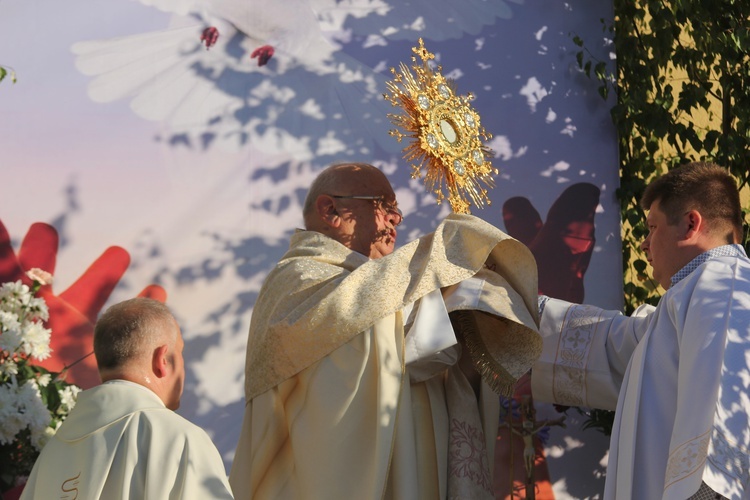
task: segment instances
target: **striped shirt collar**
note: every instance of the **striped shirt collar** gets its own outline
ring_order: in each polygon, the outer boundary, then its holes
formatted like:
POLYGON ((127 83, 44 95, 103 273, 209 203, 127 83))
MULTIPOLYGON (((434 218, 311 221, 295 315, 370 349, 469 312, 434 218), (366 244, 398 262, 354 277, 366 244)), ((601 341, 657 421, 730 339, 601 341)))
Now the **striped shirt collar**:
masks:
POLYGON ((714 258, 727 256, 738 257, 747 257, 743 247, 738 244, 731 244, 713 248, 697 256, 686 265, 671 278, 671 286, 674 286, 705 262, 714 258))

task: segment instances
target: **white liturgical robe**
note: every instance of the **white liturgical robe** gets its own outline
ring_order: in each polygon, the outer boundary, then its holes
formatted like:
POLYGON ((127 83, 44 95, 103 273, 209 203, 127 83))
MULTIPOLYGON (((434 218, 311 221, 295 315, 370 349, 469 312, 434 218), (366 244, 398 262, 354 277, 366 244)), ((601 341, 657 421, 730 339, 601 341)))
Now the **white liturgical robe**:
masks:
POLYGON ((246 405, 243 426, 230 477, 235 496, 244 499, 383 499, 492 498, 492 460, 499 415, 499 398, 489 388, 507 394, 537 356, 542 345, 536 329, 536 267, 527 248, 490 225, 472 216, 453 214, 432 233, 410 243, 383 258, 372 260, 319 233, 302 230, 293 236, 290 249, 266 280, 254 309, 250 329, 246 370, 246 405), (459 353, 453 322, 483 379, 479 401, 457 363, 459 353))
POLYGON ((655 499, 684 500, 697 492, 703 480, 713 491, 733 500, 750 499, 750 263, 740 246, 725 246, 717 253, 707 252, 695 260, 703 262, 693 270, 690 264, 673 278, 673 284, 661 298, 657 307, 643 306, 630 317, 611 311, 550 299, 544 306, 540 329, 544 339, 543 354, 532 370, 532 390, 536 399, 560 404, 617 410, 612 432, 605 490, 605 499, 655 499))
POLYGON ((56 434, 43 449, 35 464, 21 498, 25 500, 74 499, 196 499, 233 499, 220 455, 211 440, 203 430, 167 408, 156 394, 141 385, 116 379, 80 393, 76 405, 56 434))

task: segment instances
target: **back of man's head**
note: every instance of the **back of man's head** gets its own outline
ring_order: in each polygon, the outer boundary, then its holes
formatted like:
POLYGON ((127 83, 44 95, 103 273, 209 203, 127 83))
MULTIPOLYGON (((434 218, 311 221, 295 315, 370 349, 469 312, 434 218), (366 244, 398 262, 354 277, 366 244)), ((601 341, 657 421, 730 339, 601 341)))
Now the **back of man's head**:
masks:
POLYGON ((641 200, 641 207, 648 211, 654 202, 658 201, 660 210, 666 214, 668 223, 674 225, 688 211, 696 209, 708 223, 710 230, 715 231, 718 237, 726 238, 727 243, 737 242, 741 240, 743 219, 740 200, 736 182, 726 169, 713 163, 701 162, 693 162, 671 170, 653 181, 646 189, 641 200))
POLYGON ((160 343, 174 344, 177 330, 174 325, 174 319, 167 306, 156 300, 140 297, 121 302, 110 307, 97 321, 94 334, 94 352, 102 379, 111 378, 110 374, 122 372, 145 363, 150 363, 151 350, 160 343))

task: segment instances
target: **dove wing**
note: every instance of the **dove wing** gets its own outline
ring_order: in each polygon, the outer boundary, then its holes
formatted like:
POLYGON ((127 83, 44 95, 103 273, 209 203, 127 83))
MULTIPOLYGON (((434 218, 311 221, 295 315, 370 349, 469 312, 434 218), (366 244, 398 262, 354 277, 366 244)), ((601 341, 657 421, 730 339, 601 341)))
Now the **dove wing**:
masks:
MULTIPOLYGON (((201 46, 199 39, 203 26, 197 24, 181 27, 112 39, 80 42, 73 45, 72 50, 76 56, 76 66, 82 73, 95 77, 89 86, 88 93, 93 101, 106 102, 132 97, 131 108, 141 117, 182 126, 204 123, 213 117, 239 105, 233 96, 217 88, 215 82, 224 67, 232 63, 220 46, 208 52, 201 46)), ((223 37, 225 43, 232 38, 230 32, 223 37)))

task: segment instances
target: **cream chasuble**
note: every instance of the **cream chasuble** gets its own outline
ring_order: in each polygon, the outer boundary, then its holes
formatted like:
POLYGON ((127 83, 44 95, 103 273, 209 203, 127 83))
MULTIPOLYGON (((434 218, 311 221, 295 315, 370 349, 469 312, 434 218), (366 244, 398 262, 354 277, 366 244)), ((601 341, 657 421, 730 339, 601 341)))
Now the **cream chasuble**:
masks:
POLYGON ((79 499, 135 499, 233 499, 223 463, 217 449, 204 431, 167 408, 151 390, 137 384, 119 380, 105 383, 80 393, 75 407, 55 435, 42 450, 21 496, 22 500, 79 499))
POLYGON ((696 492, 703 481, 714 491, 733 500, 750 499, 750 268, 750 262, 744 256, 712 258, 669 289, 656 307, 643 306, 631 317, 585 305, 577 305, 551 299, 545 305, 540 330, 545 340, 542 356, 532 369, 532 388, 535 399, 562 404, 616 410, 610 448, 605 491, 605 499, 655 499, 684 500, 696 492))
POLYGON ((253 312, 248 344, 245 418, 229 480, 237 498, 279 499, 424 498, 492 498, 490 471, 499 413, 498 397, 489 389, 509 393, 516 379, 528 370, 542 347, 536 328, 536 272, 532 256, 524 246, 482 220, 466 215, 450 215, 434 233, 410 243, 385 258, 371 260, 318 233, 305 231, 294 234, 289 251, 267 278, 253 312), (408 337, 424 326, 416 317, 444 314, 443 328, 450 320, 459 323, 472 357, 483 376, 480 410, 470 385, 454 362, 452 342, 439 334, 426 341, 414 341, 408 337), (434 313, 434 292, 443 289, 443 313, 434 313))

